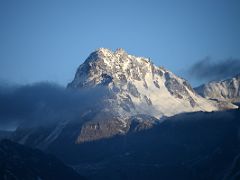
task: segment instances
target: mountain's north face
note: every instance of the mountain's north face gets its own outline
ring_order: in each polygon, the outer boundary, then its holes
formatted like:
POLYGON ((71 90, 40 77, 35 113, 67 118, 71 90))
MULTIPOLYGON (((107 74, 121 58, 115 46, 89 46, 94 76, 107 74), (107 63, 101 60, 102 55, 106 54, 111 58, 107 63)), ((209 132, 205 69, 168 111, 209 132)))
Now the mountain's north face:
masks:
MULTIPOLYGON (((56 142, 62 142, 62 139, 68 142, 79 143, 101 139, 124 134, 150 128, 161 121, 167 116, 172 116, 179 113, 201 111, 215 111, 220 109, 218 102, 206 99, 197 94, 189 84, 183 79, 162 67, 159 67, 153 64, 150 59, 135 56, 127 54, 123 49, 118 49, 114 52, 108 49, 100 48, 92 53, 78 68, 73 81, 66 88, 75 90, 104 88, 107 92, 102 98, 99 103, 100 105, 81 113, 77 119, 73 122, 67 119, 59 122, 43 130, 36 128, 27 129, 23 126, 16 131, 16 135, 14 139, 19 142, 25 144, 30 144, 43 149, 56 142)), ((232 104, 230 108, 234 107, 232 104)))
POLYGON ((182 112, 201 111, 211 111, 219 109, 214 103, 203 98, 196 94, 188 82, 162 67, 158 67, 152 63, 150 59, 135 56, 127 54, 123 49, 118 49, 114 52, 108 49, 100 48, 91 54, 82 65, 80 65, 72 82, 68 84, 68 88, 79 89, 88 87, 104 86, 108 88, 112 95, 108 97, 108 101, 112 110, 120 116, 129 116, 139 114, 145 114, 153 116, 156 118, 160 118, 163 116, 171 116, 182 112))

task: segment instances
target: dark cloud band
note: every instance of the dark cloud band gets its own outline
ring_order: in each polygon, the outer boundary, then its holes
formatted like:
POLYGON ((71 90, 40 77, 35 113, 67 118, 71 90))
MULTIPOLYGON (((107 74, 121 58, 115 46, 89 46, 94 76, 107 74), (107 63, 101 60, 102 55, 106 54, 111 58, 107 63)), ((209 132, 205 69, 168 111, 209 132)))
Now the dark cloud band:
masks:
POLYGON ((0 129, 4 129, 7 128, 12 129, 22 123, 31 125, 31 127, 35 123, 43 125, 52 123, 63 119, 67 119, 71 120, 75 118, 79 118, 81 113, 87 109, 95 108, 99 104, 101 97, 105 95, 106 91, 102 88, 87 89, 77 90, 77 91, 66 89, 55 84, 45 83, 38 83, 36 84, 23 86, 13 87, 0 87, 0 129))
POLYGON ((240 73, 240 59, 235 59, 231 58, 216 62, 213 61, 208 57, 196 63, 190 68, 188 72, 191 76, 191 78, 194 78, 200 80, 209 80, 207 81, 214 80, 219 80, 231 77, 236 75, 240 73))

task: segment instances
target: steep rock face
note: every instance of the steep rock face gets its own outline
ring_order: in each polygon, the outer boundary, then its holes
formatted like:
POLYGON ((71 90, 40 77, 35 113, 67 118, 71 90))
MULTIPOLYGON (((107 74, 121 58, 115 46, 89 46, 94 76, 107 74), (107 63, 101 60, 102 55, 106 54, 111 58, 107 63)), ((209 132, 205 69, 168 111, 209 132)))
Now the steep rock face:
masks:
POLYGON ((212 99, 216 99, 220 101, 235 102, 240 102, 240 74, 233 77, 233 78, 221 81, 215 81, 208 83, 196 88, 196 91, 202 96, 206 98, 212 99))
POLYGON ((149 59, 141 57, 136 57, 128 54, 122 49, 118 49, 114 52, 103 48, 101 48, 91 54, 83 64, 79 66, 74 79, 71 83, 68 84, 68 88, 79 89, 88 87, 107 86, 112 95, 106 98, 106 102, 117 115, 123 117, 140 114, 147 114, 160 119, 163 115, 168 116, 183 112, 198 111, 210 111, 217 110, 215 104, 197 95, 188 83, 183 79, 177 76, 171 72, 161 67, 158 67, 152 63, 149 59))

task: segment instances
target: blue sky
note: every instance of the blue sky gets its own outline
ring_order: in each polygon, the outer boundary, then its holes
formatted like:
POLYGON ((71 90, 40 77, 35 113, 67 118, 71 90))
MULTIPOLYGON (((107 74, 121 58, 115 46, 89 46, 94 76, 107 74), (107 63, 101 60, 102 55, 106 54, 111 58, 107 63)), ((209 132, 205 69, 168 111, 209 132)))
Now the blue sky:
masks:
POLYGON ((59 83, 65 85, 73 79, 76 68, 81 64, 92 51, 100 47, 105 47, 114 50, 119 47, 121 47, 131 54, 148 57, 152 59, 155 64, 163 66, 177 74, 186 78, 190 78, 193 85, 200 83, 185 74, 185 70, 192 64, 208 56, 216 60, 232 57, 236 58, 240 58, 240 0, 178 0, 180 1, 166 0, 79 0, 54 1, 48 0, 44 1, 36 0, 22 1, 4 0, 0 0, 0 80, 3 81, 22 84, 31 83, 39 81, 49 81, 59 83))

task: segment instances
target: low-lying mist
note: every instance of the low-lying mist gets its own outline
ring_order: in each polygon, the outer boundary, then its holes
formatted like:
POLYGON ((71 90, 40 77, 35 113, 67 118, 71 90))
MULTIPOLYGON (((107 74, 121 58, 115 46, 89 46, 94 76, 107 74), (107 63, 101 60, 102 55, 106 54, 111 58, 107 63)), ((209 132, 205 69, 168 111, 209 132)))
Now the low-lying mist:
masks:
POLYGON ((106 93, 104 88, 85 89, 77 90, 67 89, 59 85, 52 83, 42 82, 28 85, 16 86, 10 86, 0 85, 0 130, 14 130, 20 125, 24 123, 25 125, 29 124, 30 126, 39 125, 48 125, 57 121, 66 119, 73 120, 86 110, 91 109, 99 105, 100 100, 106 93))

